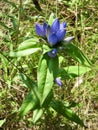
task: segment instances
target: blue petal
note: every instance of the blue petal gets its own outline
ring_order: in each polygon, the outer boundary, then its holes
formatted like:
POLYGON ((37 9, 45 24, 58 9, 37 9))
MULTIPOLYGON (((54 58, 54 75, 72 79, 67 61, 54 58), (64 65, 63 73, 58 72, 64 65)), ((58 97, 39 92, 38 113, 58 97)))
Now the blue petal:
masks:
POLYGON ((57 41, 58 43, 58 39, 56 35, 57 34, 51 33, 48 37, 48 42, 51 43, 49 44, 53 46, 56 45, 57 41))
POLYGON ((60 30, 59 30, 56 34, 59 42, 63 40, 65 36, 66 32, 66 30, 64 29, 60 30))
POLYGON ((48 55, 51 57, 55 57, 57 54, 57 49, 54 49, 50 51, 49 50, 48 55))
POLYGON ((64 21, 61 25, 60 23, 60 29, 62 29, 66 28, 67 25, 64 21))
POLYGON ((43 29, 46 30, 47 26, 47 24, 45 22, 43 25, 43 29))
POLYGON ((57 84, 61 87, 63 84, 61 80, 59 79, 61 78, 56 78, 55 80, 56 84, 57 84))
POLYGON ((46 36, 48 37, 51 32, 51 28, 48 24, 46 31, 46 36))
POLYGON ((43 36, 44 38, 45 34, 45 30, 42 28, 44 27, 39 24, 36 24, 35 28, 36 26, 36 32, 39 36, 43 36))
POLYGON ((53 32, 57 32, 58 31, 60 27, 60 23, 58 19, 56 19, 53 23, 51 27, 52 31, 53 32))
POLYGON ((44 32, 46 36, 47 25, 48 26, 45 22, 43 25, 44 32))

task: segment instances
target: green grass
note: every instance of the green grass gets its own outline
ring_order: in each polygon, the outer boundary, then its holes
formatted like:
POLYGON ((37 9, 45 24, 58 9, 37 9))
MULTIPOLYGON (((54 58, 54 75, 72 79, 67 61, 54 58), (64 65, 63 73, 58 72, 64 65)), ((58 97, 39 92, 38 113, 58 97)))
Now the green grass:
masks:
MULTIPOLYGON (((53 111, 51 112, 47 112, 43 118, 39 121, 37 125, 32 126, 32 117, 30 113, 22 119, 20 120, 17 112, 19 109, 24 98, 28 91, 28 90, 25 86, 20 79, 19 74, 21 71, 36 81, 36 72, 38 61, 40 54, 36 54, 25 57, 19 58, 11 58, 7 56, 7 52, 9 52, 16 49, 20 43, 27 39, 32 38, 36 35, 35 32, 35 23, 38 22, 42 23, 49 18, 49 15, 53 12, 56 17, 60 18, 61 21, 67 21, 67 36, 75 36, 75 39, 73 43, 77 45, 90 59, 94 66, 92 70, 86 74, 79 78, 83 81, 78 87, 75 83, 80 82, 75 79, 71 79, 66 81, 63 88, 56 88, 55 92, 56 98, 62 99, 71 103, 74 101, 79 103, 74 111, 78 112, 78 114, 83 120, 89 130, 97 130, 98 126, 98 4, 97 0, 81 0, 83 1, 77 0, 57 0, 59 1, 53 0, 43 0, 39 2, 42 11, 39 11, 35 6, 32 1, 24 0, 26 1, 18 0, 20 1, 13 0, 9 1, 5 0, 1 0, 0 3, 0 10, 2 10, 0 13, 0 63, 1 61, 0 68, 0 125, 0 129, 9 130, 19 130, 24 129, 33 130, 31 129, 38 130, 57 130, 55 129, 62 130, 87 130, 84 128, 82 128, 64 118, 53 111)), ((66 62, 70 65, 75 64, 79 64, 69 59, 69 57, 66 58, 66 62)))

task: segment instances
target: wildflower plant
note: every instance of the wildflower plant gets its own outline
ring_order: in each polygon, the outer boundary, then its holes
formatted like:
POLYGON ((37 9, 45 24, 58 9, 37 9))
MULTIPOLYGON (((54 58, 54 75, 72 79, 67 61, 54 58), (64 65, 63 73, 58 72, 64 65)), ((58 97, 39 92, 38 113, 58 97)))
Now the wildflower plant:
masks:
POLYGON ((36 123, 42 116, 47 109, 50 108, 54 109, 54 110, 70 120, 82 126, 84 126, 84 124, 82 120, 71 110, 71 107, 66 106, 64 102, 65 101, 60 101, 55 99, 54 96, 53 89, 55 89, 55 84, 56 84, 62 88, 62 86, 65 87, 63 81, 63 79, 69 78, 74 76, 75 77, 76 77, 87 72, 91 69, 91 63, 89 60, 77 46, 71 43, 75 36, 71 36, 66 38, 66 34, 67 30, 66 31, 67 26, 66 22, 64 22, 60 23, 60 21, 57 17, 55 20, 53 14, 51 14, 49 19, 48 22, 44 22, 43 25, 42 25, 38 23, 35 24, 36 36, 21 43, 18 48, 18 51, 12 52, 9 53, 9 56, 13 57, 17 57, 26 56, 35 53, 39 52, 41 54, 37 70, 37 83, 35 82, 27 76, 21 72, 21 76, 22 80, 30 90, 28 94, 24 100, 20 109, 19 110, 19 114, 21 117, 25 115, 31 110, 33 111, 33 120, 32 118, 33 123, 36 123), (73 58, 73 59, 81 64, 80 68, 80 72, 78 74, 78 66, 69 66, 61 68, 60 67, 60 56, 64 57, 63 56, 61 52, 66 52, 66 54, 73 58))

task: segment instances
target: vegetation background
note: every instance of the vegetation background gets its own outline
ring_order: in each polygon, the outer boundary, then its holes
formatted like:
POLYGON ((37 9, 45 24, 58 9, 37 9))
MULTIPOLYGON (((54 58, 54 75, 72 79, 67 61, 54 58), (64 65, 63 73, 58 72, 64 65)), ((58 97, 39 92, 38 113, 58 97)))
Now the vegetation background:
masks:
MULTIPOLYGON (((1 0, 0 3, 0 63, 0 130, 87 130, 98 130, 98 1, 96 0, 38 0, 40 1, 34 0, 1 0), (45 113, 45 116, 39 121, 37 125, 32 125, 32 118, 30 113, 20 120, 18 115, 18 111, 24 98, 28 91, 28 89, 22 82, 19 77, 19 73, 22 72, 26 74, 33 79, 36 80, 36 74, 37 66, 40 54, 36 54, 25 57, 19 58, 11 58, 7 56, 7 52, 16 49, 19 44, 23 41, 27 39, 31 38, 35 36, 35 23, 38 22, 42 23, 48 19, 51 13, 54 13, 56 17, 57 17, 62 21, 67 21, 67 36, 75 36, 75 39, 73 43, 77 45, 88 57, 90 59, 94 66, 92 70, 86 74, 73 80, 69 80, 65 83, 65 87, 61 88, 57 88, 55 91, 55 96, 70 102, 79 102, 79 104, 74 110, 83 120, 87 127, 88 128, 82 128, 74 123, 69 121, 58 114, 54 113, 45 113)), ((78 64, 68 57, 65 56, 65 60, 62 65, 67 65, 78 64)))

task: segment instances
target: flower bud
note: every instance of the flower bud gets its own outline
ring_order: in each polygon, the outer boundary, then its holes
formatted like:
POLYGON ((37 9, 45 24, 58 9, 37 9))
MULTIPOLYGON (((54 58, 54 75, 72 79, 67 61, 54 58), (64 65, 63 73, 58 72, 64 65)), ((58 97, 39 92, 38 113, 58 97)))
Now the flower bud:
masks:
POLYGON ((57 84, 61 87, 63 84, 60 78, 59 77, 55 79, 56 84, 57 84))
POLYGON ((72 37, 68 37, 64 39, 65 44, 67 44, 71 42, 74 38, 74 36, 70 36, 72 37))
POLYGON ((57 49, 53 48, 55 49, 52 49, 52 50, 48 52, 48 55, 51 57, 56 57, 57 53, 57 49))

